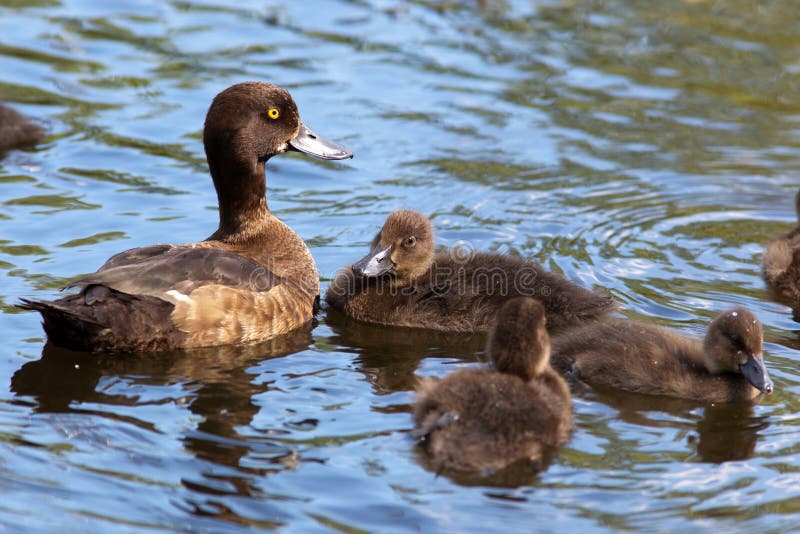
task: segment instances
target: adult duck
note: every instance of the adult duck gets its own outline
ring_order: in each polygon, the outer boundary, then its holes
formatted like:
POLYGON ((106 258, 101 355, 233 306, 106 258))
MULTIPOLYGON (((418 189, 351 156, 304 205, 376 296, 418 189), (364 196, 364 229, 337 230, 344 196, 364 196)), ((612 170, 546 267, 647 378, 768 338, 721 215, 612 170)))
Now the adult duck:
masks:
POLYGON ((80 293, 54 301, 23 300, 22 308, 40 311, 49 340, 59 345, 87 351, 150 351, 259 341, 294 330, 311 319, 319 293, 319 280, 315 264, 304 241, 269 211, 266 200, 265 163, 271 157, 291 149, 325 159, 352 158, 352 152, 317 135, 304 124, 288 91, 268 83, 248 82, 230 86, 215 97, 206 116, 203 139, 206 155, 219 202, 219 228, 202 242, 178 245, 162 244, 125 251, 110 258, 98 271, 67 286, 81 288, 80 293))
POLYGON ((795 195, 795 207, 798 219, 798 225, 787 233, 768 244, 764 253, 762 274, 768 286, 790 299, 794 307, 800 307, 800 191, 795 195))
POLYGON ((500 469, 522 458, 537 462, 541 460, 544 454, 567 441, 571 432, 572 408, 569 389, 563 378, 549 366, 550 342, 545 326, 545 310, 539 302, 530 298, 516 298, 505 303, 498 314, 487 344, 486 351, 492 363, 491 368, 458 370, 441 380, 425 379, 419 384, 414 410, 415 428, 413 436, 420 438, 439 468, 472 471, 488 471, 500 469))
POLYGON ((763 393, 768 395, 774 389, 761 355, 763 336, 761 323, 753 313, 743 308, 735 308, 718 315, 709 326, 704 340, 688 338, 663 328, 629 320, 610 318, 554 336, 552 362, 556 369, 592 384, 639 393, 675 397, 704 402, 751 401, 763 393))
POLYGON ((475 253, 456 249, 435 253, 432 223, 423 215, 413 210, 398 210, 391 213, 374 239, 368 255, 338 273, 326 292, 326 301, 333 307, 356 319, 365 322, 457 332, 475 332, 488 331, 500 307, 511 298, 526 296, 535 298, 543 304, 547 317, 548 330, 579 324, 616 310, 616 304, 610 296, 588 290, 525 259, 494 253, 475 253))

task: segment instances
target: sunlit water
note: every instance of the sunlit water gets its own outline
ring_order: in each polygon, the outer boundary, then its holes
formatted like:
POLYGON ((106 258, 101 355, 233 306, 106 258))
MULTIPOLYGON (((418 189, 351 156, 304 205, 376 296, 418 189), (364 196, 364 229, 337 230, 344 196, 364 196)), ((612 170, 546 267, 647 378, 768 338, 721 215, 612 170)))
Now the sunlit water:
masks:
POLYGON ((432 1, 366 0, 214 2, 15 1, 0 6, 0 98, 45 123, 50 137, 35 151, 8 153, 0 163, 0 337, 0 525, 10 530, 128 532, 289 528, 293 531, 599 531, 621 529, 656 531, 785 532, 800 528, 800 387, 798 327, 788 307, 772 300, 758 274, 763 244, 795 222, 792 197, 800 182, 800 12, 792 2, 711 1, 432 1), (576 389, 574 436, 541 474, 513 472, 493 481, 436 474, 407 434, 415 380, 477 363, 483 356, 483 337, 447 336, 364 326, 323 309, 312 329, 263 345, 121 359, 92 356, 46 347, 38 316, 12 308, 20 296, 54 298, 65 281, 94 270, 115 251, 160 242, 191 242, 208 236, 216 226, 216 202, 199 140, 205 112, 214 94, 232 83, 252 79, 274 82, 291 89, 309 126, 355 151, 355 160, 328 164, 289 154, 268 163, 268 204, 310 245, 326 285, 338 267, 361 256, 388 211, 409 206, 432 216, 440 242, 529 256, 585 285, 610 289, 627 315, 701 336, 710 316, 735 304, 752 308, 765 324, 766 358, 777 391, 758 406, 707 406, 576 389))

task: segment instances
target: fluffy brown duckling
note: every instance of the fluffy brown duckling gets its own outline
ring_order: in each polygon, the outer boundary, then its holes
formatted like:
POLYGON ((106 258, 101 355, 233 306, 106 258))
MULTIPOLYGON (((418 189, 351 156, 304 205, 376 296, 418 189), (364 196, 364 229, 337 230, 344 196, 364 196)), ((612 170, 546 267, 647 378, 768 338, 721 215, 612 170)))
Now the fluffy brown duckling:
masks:
POLYGON ((129 250, 111 257, 98 271, 69 285, 82 288, 80 293, 54 301, 23 300, 22 308, 37 310, 43 315, 45 332, 53 343, 78 350, 123 352, 161 350, 260 341, 294 330, 311 320, 319 294, 319 280, 314 260, 302 239, 269 211, 266 200, 265 165, 268 158, 291 149, 328 160, 353 157, 350 151, 315 134, 302 122, 295 102, 287 91, 270 83, 248 82, 230 86, 215 97, 206 116, 203 139, 206 155, 219 202, 219 228, 203 242, 177 245, 163 244, 129 250))
POLYGON ((800 191, 795 195, 795 206, 798 219, 798 225, 786 234, 768 244, 763 257, 763 268, 762 273, 765 280, 768 285, 791 300, 795 306, 800 306, 800 191))
POLYGON ((422 439, 435 464, 441 468, 468 471, 482 471, 497 470, 523 458, 538 462, 545 453, 568 441, 571 429, 572 405, 568 386, 563 378, 549 366, 550 339, 545 327, 545 310, 539 302, 530 298, 517 298, 505 303, 498 314, 487 344, 487 350, 493 368, 458 370, 439 380, 425 378, 418 387, 414 413, 416 428, 413 435, 422 439))
POLYGON ((32 146, 39 142, 44 135, 44 129, 39 125, 32 122, 15 110, 3 104, 0 104, 0 152, 17 147, 23 147, 32 146))
POLYGON ((756 316, 745 308, 735 308, 718 315, 709 326, 704 340, 688 338, 666 329, 629 320, 611 318, 568 331, 554 337, 552 361, 555 368, 592 384, 640 393, 676 397, 704 402, 747 401, 772 392, 773 386, 762 358, 762 327, 756 316))
POLYGON ((616 309, 616 304, 609 295, 594 292, 579 286, 563 277, 549 272, 536 263, 520 258, 494 253, 476 253, 456 249, 434 253, 434 236, 431 222, 421 213, 405 209, 392 212, 372 243, 370 253, 361 260, 339 272, 328 288, 325 299, 331 306, 354 318, 365 322, 457 332, 488 331, 499 308, 512 297, 529 296, 541 301, 547 314, 548 328, 554 329, 579 324, 606 314, 616 309))

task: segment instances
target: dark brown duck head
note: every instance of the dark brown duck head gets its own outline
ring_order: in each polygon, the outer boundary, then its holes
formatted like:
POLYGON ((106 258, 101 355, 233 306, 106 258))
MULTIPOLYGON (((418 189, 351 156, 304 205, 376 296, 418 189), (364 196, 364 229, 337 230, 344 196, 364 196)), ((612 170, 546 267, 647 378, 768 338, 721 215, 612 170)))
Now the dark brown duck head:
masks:
POLYGON ((762 352, 763 332, 758 318, 750 311, 740 307, 720 313, 710 325, 704 340, 704 353, 706 369, 713 374, 725 372, 740 373, 754 387, 763 393, 770 394, 774 388, 763 361, 762 352))
POLYGON ((497 371, 518 376, 526 381, 541 375, 549 365, 551 343, 546 328, 545 310, 540 302, 531 298, 524 297, 513 299, 505 303, 497 314, 496 321, 488 339, 486 351, 497 371))
POLYGON ((429 269, 433 261, 434 240, 433 229, 429 220, 419 212, 404 209, 392 212, 387 218, 381 230, 373 240, 369 254, 351 266, 354 274, 361 277, 379 277, 391 274, 396 285, 406 285, 429 269))
POLYGON ((304 124, 298 112, 297 106, 288 91, 271 84, 259 82, 244 82, 229 87, 215 97, 206 116, 203 138, 207 159, 219 200, 220 218, 219 238, 239 233, 249 224, 262 218, 266 213, 265 163, 271 156, 292 150, 328 160, 351 158, 353 153, 342 146, 320 137, 304 124))

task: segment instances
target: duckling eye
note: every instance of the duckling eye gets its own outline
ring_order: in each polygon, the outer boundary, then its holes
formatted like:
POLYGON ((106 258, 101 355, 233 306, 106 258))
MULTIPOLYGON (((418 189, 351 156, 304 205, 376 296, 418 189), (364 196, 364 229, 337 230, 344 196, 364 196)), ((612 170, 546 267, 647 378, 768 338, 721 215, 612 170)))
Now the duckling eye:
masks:
POLYGON ((410 248, 415 246, 416 242, 416 238, 414 236, 410 236, 412 237, 407 238, 403 244, 404 248, 410 248))
POLYGON ((741 349, 744 347, 744 342, 741 336, 735 334, 731 336, 730 335, 730 340, 734 348, 741 349))
POLYGON ((278 109, 274 108, 270 108, 267 113, 268 117, 273 120, 278 119, 280 115, 280 111, 278 109))

